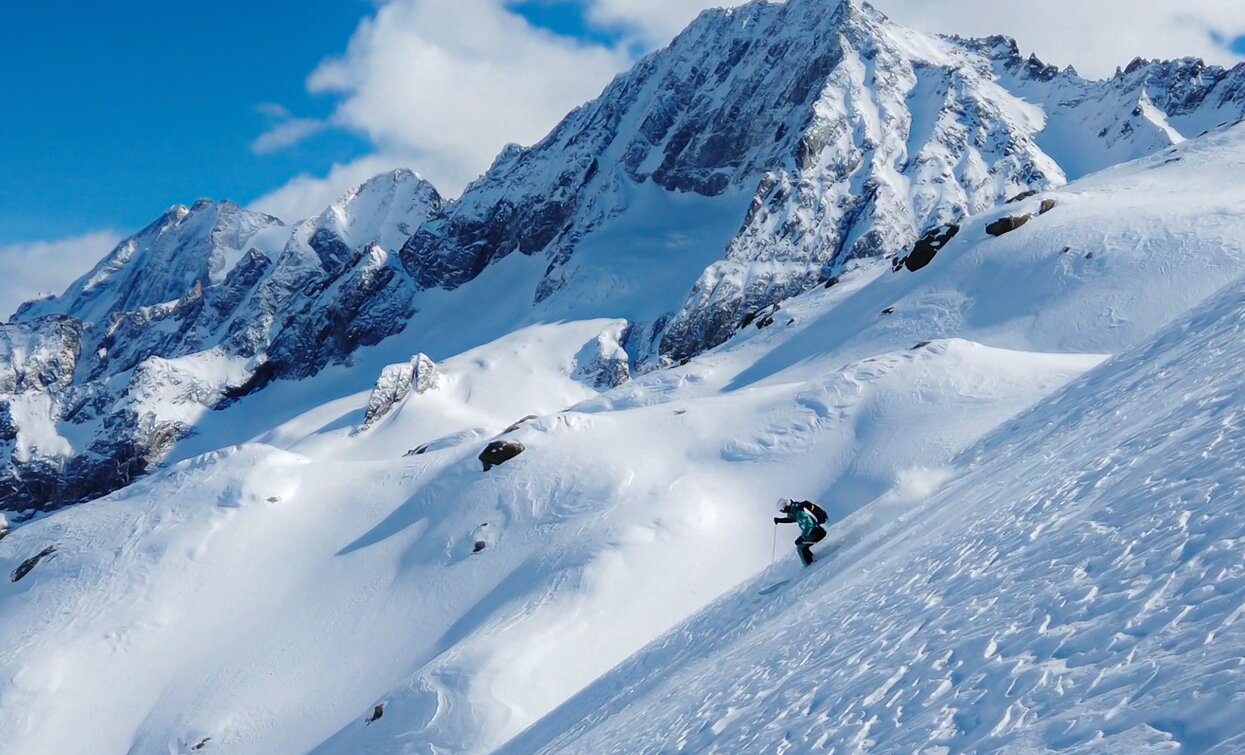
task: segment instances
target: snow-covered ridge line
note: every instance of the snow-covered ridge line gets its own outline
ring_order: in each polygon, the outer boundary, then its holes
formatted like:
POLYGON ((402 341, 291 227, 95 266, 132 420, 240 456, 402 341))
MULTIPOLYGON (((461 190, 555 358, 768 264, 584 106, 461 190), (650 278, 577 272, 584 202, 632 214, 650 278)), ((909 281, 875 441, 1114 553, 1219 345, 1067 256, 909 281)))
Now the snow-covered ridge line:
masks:
MULTIPOLYGON (((816 600, 816 620, 833 628, 844 614, 843 645, 819 652, 854 694, 802 696, 814 680, 786 661, 811 655, 788 631, 822 639, 806 625, 769 622, 785 599, 730 630, 755 641, 780 634, 777 654, 753 656, 731 641, 676 644, 692 663, 667 669, 707 692, 700 709, 636 698, 634 737, 612 739, 559 715, 543 730, 577 752, 628 745, 657 751, 765 740, 761 721, 776 717, 809 749, 862 742, 897 735, 890 695, 904 695, 904 711, 947 726, 949 746, 1026 733, 1051 700, 1038 688, 1031 714, 973 702, 1027 687, 1026 652, 1048 658, 1059 641, 1079 659, 1078 613, 1054 612, 1046 639, 1025 630, 981 636, 964 616, 995 622, 990 601, 1008 592, 987 567, 995 535, 1020 556, 992 562, 1025 584, 1051 556, 1040 547, 1047 538, 1081 535, 1054 502, 1108 493, 1092 484, 1099 469, 1118 469, 1136 483, 1158 466, 1128 464, 1170 446, 1110 456, 1112 440, 1075 429, 1112 427, 1103 413, 1142 432, 1154 415, 1119 401, 1146 401, 1154 380, 1162 381, 1156 412, 1187 395, 1207 396, 1208 421, 1185 428, 1213 440, 1234 406, 1211 363, 1231 345, 1221 319, 1190 317, 1183 338, 1196 350, 1201 327, 1216 331, 1191 371, 1211 382, 1195 385, 1168 361, 1121 376, 1114 400, 1077 388, 1028 419, 1023 413, 1114 355, 1134 349, 1245 274, 1245 128, 1239 125, 965 220, 921 267, 863 258, 847 265, 835 284, 793 296, 683 366, 644 373, 605 391, 627 366, 628 319, 585 319, 591 308, 533 310, 528 294, 546 274, 543 259, 510 254, 455 291, 423 291, 406 331, 301 381, 279 381, 195 422, 201 434, 178 445, 171 465, 104 499, 19 523, 0 546, 0 692, 0 753, 176 752, 385 755, 406 751, 492 752, 771 563, 775 537, 789 564, 792 533, 773 531, 773 500, 782 494, 817 500, 881 554, 911 554, 901 521, 928 499, 968 504, 1022 501, 1013 530, 998 529, 1008 518, 979 516, 957 551, 908 573, 882 570, 891 623, 850 624, 860 607, 816 600), (713 684, 722 657, 748 693, 757 667, 802 703, 776 710, 746 699, 735 726, 726 711, 738 696, 713 684), (944 651, 920 657, 921 630, 913 633, 911 577, 935 590, 964 565, 944 612, 928 607, 944 651), (1004 467, 963 491, 964 450, 976 446, 1004 467), (485 472, 481 452, 497 440, 523 449, 485 472), (1017 416, 1022 433, 979 441, 1017 416), (1031 219, 996 237, 987 232, 1005 217, 1031 219), (941 660, 947 649, 965 658, 963 679, 941 660), (799 716, 833 706, 833 726, 799 716), (945 681, 965 694, 928 699, 945 681), (1020 475, 1043 487, 1037 493, 1009 481, 1020 475), (1054 458, 1029 445, 1045 433, 1054 458), (881 635, 900 656, 876 650, 881 635), (936 498, 940 484, 964 495, 936 498)), ((1203 627, 1238 607, 1230 588, 1229 603, 1195 591, 1151 614, 1203 627)), ((699 195, 632 194, 637 203, 707 212, 699 195)), ((614 239, 653 241, 671 226, 617 226, 614 239)), ((1142 643, 1124 682, 1165 658, 1142 643)), ((1166 576, 1156 570, 1136 585, 1162 604, 1166 576)), ((1073 748, 1093 749, 1093 733, 1063 726, 1073 748)), ((639 253, 620 242, 610 261, 635 264, 639 253)), ((1129 534, 1093 550, 1110 557, 1140 533, 1129 534)), ((1054 600, 1084 606, 1091 583, 1054 600)), ((1123 502, 1108 523, 1133 528, 1123 502)), ((621 275, 600 290, 630 297, 621 275)), ((1162 511, 1142 528, 1181 520, 1162 511)), ((671 688, 649 668, 655 695, 671 688)), ((60 372, 51 364, 35 378, 54 382, 60 372)), ((1221 548, 1209 566, 1228 568, 1221 548)), ((1179 489, 1181 506, 1200 505, 1179 489)))
POLYGON ((412 311, 410 283, 391 255, 442 200, 433 187, 411 171, 392 171, 369 180, 318 215, 292 226, 228 202, 198 201, 189 207, 177 205, 152 224, 122 243, 62 295, 24 304, 9 324, 0 326, 0 342, 9 345, 1 354, 0 373, 14 376, 0 385, 0 414, 7 414, 32 391, 47 393, 37 423, 43 430, 36 440, 31 423, 16 422, 0 439, 0 509, 47 509, 105 493, 144 473, 190 432, 205 413, 278 377, 304 377, 400 330, 412 311))
MULTIPOLYGON (((48 508, 108 491, 153 467, 215 408, 281 380, 307 378, 401 332, 444 342, 437 360, 497 338, 505 328, 566 318, 625 319, 617 339, 631 375, 685 361, 729 339, 743 320, 840 274, 854 260, 904 256, 928 230, 960 223, 1015 196, 1055 188, 1074 177, 1160 150, 1245 114, 1245 67, 1228 72, 1192 61, 1135 64, 1108 81, 1091 82, 1022 57, 1012 41, 941 38, 902 28, 858 0, 793 0, 704 13, 666 49, 646 57, 532 148, 510 148, 457 200, 445 204, 430 185, 408 170, 381 174, 315 217, 291 226, 225 202, 178 207, 121 245, 61 297, 27 304, 0 336, 7 347, 0 365, 0 437, 0 509, 48 508), (474 307, 446 305, 466 285, 501 268, 514 277, 509 291, 474 307), (450 309, 475 321, 500 323, 446 340, 429 312, 450 309), (157 398, 147 361, 164 359, 180 377, 157 398), (35 425, 14 422, 12 407, 47 406, 35 425), (21 398, 29 391, 47 391, 50 401, 21 398)), ((395 363, 429 348, 417 341, 395 363)))

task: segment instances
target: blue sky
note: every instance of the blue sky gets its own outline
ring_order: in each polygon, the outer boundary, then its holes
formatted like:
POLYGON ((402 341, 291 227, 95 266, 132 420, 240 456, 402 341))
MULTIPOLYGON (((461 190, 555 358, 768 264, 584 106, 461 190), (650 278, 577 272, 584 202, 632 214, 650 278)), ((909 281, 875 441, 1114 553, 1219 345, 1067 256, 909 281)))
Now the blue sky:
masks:
MULTIPOLYGON (((592 95, 641 51, 661 44, 712 0, 400 0, 426 9, 423 14, 384 14, 375 26, 427 23, 430 13, 451 16, 474 4, 477 15, 446 19, 460 39, 447 40, 446 49, 485 45, 497 76, 530 65, 530 77, 547 81, 548 97, 532 103, 532 114, 501 110, 497 124, 481 124, 471 109, 416 91, 405 110, 377 111, 369 77, 408 76, 413 85, 420 73, 380 65, 377 50, 345 51, 361 20, 377 14, 379 4, 370 0, 299 0, 295 3, 222 0, 210 5, 131 0, 109 3, 8 3, 0 32, 0 103, 0 247, 69 238, 104 229, 127 233, 147 224, 171 204, 203 197, 228 198, 247 204, 301 180, 318 187, 297 208, 312 207, 377 166, 409 161, 452 194, 456 184, 478 171, 506 140, 532 141, 554 124, 561 113, 592 95), (526 35, 510 60, 490 49, 521 35, 502 24, 491 38, 471 39, 481 8, 500 15, 519 13, 532 25, 555 34, 526 35), (252 142, 281 119, 261 107, 273 103, 314 128, 283 148, 257 153, 252 142), (328 59, 345 57, 335 84, 309 93, 308 79, 328 59), (478 153, 456 155, 453 168, 436 164, 436 157, 469 147, 434 135, 464 131, 478 153), (429 121, 408 128, 412 111, 429 121), (512 135, 503 131, 510 122, 526 124, 512 135)), ((953 12, 977 0, 878 0, 877 4, 903 22, 931 29, 946 20, 951 30, 1011 32, 1052 62, 1086 64, 1058 46, 1064 30, 1027 23, 1020 31, 1004 28, 1007 17, 953 12)), ((1196 33, 1245 57, 1245 28, 1220 28, 1211 21, 1196 33)), ((1128 62, 1123 48, 1144 55, 1162 53, 1139 35, 1120 50, 1105 51, 1102 65, 1128 62)), ((397 39, 417 45, 440 45, 439 31, 397 39)), ((497 91, 463 92, 478 101, 496 97, 497 91)), ((376 30, 376 46, 390 39, 376 30)), ((1166 28, 1156 28, 1156 39, 1170 34, 1166 28)))
MULTIPOLYGON (((100 228, 134 230, 151 221, 172 204, 204 196, 248 202, 302 172, 319 173, 369 152, 369 141, 345 129, 328 129, 285 150, 256 155, 249 146, 269 123, 256 106, 276 102, 302 117, 323 118, 332 114, 335 98, 309 94, 304 81, 323 58, 342 52, 360 20, 376 10, 369 0, 300 0, 296 3, 223 1, 209 5, 132 0, 109 3, 8 3, 0 36, 3 114, 0 118, 0 244, 73 236, 100 228)), ((602 40, 602 34, 590 30, 574 2, 542 2, 520 8, 532 21, 566 34, 602 40)))
POLYGON ((0 171, 0 243, 66 236, 104 227, 132 229, 147 223, 171 204, 202 196, 247 198, 272 188, 295 170, 313 169, 366 150, 366 142, 343 132, 328 133, 288 151, 257 157, 248 147, 266 123, 254 106, 264 102, 283 102, 312 114, 328 114, 333 103, 307 95, 302 80, 326 53, 342 48, 359 19, 372 9, 365 0, 299 0, 297 15, 277 8, 281 3, 219 2, 213 5, 122 0, 115 3, 8 3, 0 39, 0 70, 21 75, 5 75, 0 136, 4 170, 0 171))

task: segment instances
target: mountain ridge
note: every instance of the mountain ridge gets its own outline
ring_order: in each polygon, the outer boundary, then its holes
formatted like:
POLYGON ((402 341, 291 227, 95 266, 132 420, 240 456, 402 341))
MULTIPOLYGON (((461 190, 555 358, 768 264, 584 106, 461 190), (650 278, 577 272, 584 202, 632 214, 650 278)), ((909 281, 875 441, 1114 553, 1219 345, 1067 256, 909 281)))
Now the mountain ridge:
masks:
POLYGON ((530 148, 510 147, 456 199, 446 200, 410 170, 379 174, 316 216, 291 224, 220 201, 175 207, 117 248, 59 297, 27 303, 5 327, 0 411, 33 390, 48 413, 37 430, 8 419, 0 443, 0 509, 46 508, 104 493, 133 476, 112 473, 122 455, 137 457, 136 470, 155 466, 177 440, 194 431, 193 419, 280 380, 306 378, 406 329, 428 300, 440 300, 516 254, 534 267, 514 280, 532 321, 583 316, 627 319, 620 341, 636 374, 683 362, 728 340, 746 320, 811 287, 833 281, 853 260, 904 256, 925 231, 953 225, 1017 196, 1056 188, 1072 178, 1162 150, 1208 128, 1245 117, 1245 64, 1227 71, 1195 61, 1133 62, 1113 78, 1095 82, 1022 55, 1014 40, 999 36, 975 40, 923 34, 894 24, 866 3, 794 0, 706 11, 667 47, 642 59, 530 148), (128 388, 147 360, 174 360, 195 397, 182 408, 144 409, 134 419, 128 388), (51 471, 71 462, 83 468, 68 475, 51 471))

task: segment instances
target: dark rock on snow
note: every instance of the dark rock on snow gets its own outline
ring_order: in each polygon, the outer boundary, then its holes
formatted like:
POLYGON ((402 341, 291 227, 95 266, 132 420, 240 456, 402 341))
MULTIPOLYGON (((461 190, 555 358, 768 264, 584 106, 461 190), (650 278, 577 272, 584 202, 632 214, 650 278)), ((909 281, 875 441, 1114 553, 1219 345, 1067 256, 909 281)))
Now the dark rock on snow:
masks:
POLYGON ((487 446, 478 457, 482 463, 484 472, 488 472, 492 467, 500 465, 518 456, 526 450, 525 446, 520 443, 512 441, 494 441, 487 446))
POLYGON ((29 574, 42 560, 54 554, 56 550, 56 545, 50 545, 34 556, 27 559, 14 570, 11 575, 11 582, 15 583, 19 581, 29 574))
POLYGON ((986 228, 986 232, 991 236, 998 237, 1014 231, 1029 222, 1031 215, 1027 214, 1016 216, 1006 216, 990 224, 986 228))
POLYGON ((383 717, 386 705, 385 703, 379 703, 375 705, 370 716, 366 719, 365 724, 369 725, 377 721, 383 717))
POLYGON ((916 272, 929 264, 940 250, 956 236, 960 230, 960 226, 956 224, 948 224, 929 231, 920 238, 909 255, 901 260, 896 260, 894 267, 895 271, 901 265, 912 272, 916 272))

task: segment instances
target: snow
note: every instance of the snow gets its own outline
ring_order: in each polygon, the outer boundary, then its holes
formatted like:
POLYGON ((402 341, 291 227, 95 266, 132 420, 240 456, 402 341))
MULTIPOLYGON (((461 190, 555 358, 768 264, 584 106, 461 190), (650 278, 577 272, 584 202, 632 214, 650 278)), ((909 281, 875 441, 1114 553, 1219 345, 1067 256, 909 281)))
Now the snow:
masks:
POLYGON ((834 529, 847 543, 806 576, 784 563, 732 593, 596 682, 500 752, 813 752, 833 748, 847 752, 1233 752, 1245 744, 1245 703, 1240 698, 1239 648, 1244 640, 1245 577, 1239 560, 1245 525, 1240 516, 1243 476, 1235 460, 1245 448, 1240 422, 1245 393, 1223 364, 1243 357, 1239 323, 1245 315, 1245 279, 1199 307, 1140 348, 1127 352, 999 429, 957 459, 955 478, 882 529, 850 517, 834 529), (793 576, 793 585, 764 599, 756 591, 783 575, 793 576))
POLYGON ((53 457, 57 455, 73 453, 72 443, 60 434, 52 412, 52 398, 46 393, 26 393, 8 400, 8 409, 15 425, 21 428, 14 451, 14 457, 23 461, 39 456, 53 457))
MULTIPOLYGON (((768 328, 749 327, 716 351, 601 392, 576 374, 585 348, 616 343, 622 322, 611 307, 651 306, 629 294, 569 318, 556 297, 533 309, 530 294, 544 262, 514 254, 456 292, 424 291, 408 330, 309 380, 280 384, 193 422, 198 433, 175 450, 177 463, 107 498, 24 523, 0 543, 0 567, 9 570, 52 543, 58 550, 18 583, 0 582, 0 752, 185 752, 209 736, 208 752, 320 753, 610 751, 930 750, 1058 747, 1142 752, 1177 739, 1193 750, 1242 736, 1231 695, 1238 589, 1234 417, 1242 405, 1230 372, 1245 283, 1245 216, 1241 215, 1245 130, 1237 127, 1052 192, 1058 208, 997 240, 982 230, 999 212, 972 219, 923 271, 892 273, 887 263, 857 263, 834 285, 786 301, 768 328), (781 495, 819 500, 835 522, 822 566, 800 575, 784 530, 780 564, 771 568, 773 501, 781 495), (438 362, 438 388, 409 398, 367 432, 355 435, 381 370, 423 351, 438 362), (490 439, 518 440, 527 451, 485 474, 476 456, 490 439), (756 593, 781 575, 797 580, 767 597, 756 593)), ((229 382, 236 363, 180 363, 200 384, 229 382)), ((1030 211, 1046 194, 1005 209, 1030 211)))
POLYGON ((21 513, 0 543, 0 575, 47 553, 21 580, 0 581, 0 753, 145 752, 275 753, 694 752, 1234 751, 1245 744, 1240 687, 1241 546, 1239 332, 1245 293, 1245 125, 1194 137, 1189 125, 1232 114, 1231 104, 1173 109, 1147 66, 1100 85, 1060 73, 1050 83, 981 55, 981 44, 903 31, 864 6, 796 0, 707 13, 666 52, 651 56, 530 150, 507 150, 497 167, 449 206, 413 172, 382 174, 295 228, 226 203, 178 207, 116 250, 64 296, 31 306, 4 334, 6 396, 0 403, 0 453, 72 477, 72 465, 125 447, 130 419, 169 463, 107 498, 49 514, 21 513), (834 521, 818 567, 803 573, 770 518, 778 496, 818 500, 834 521), (76 336, 38 330, 34 317, 62 312, 109 324, 105 357, 77 364, 76 336), (311 378, 278 381, 215 412, 208 409, 252 377, 278 342, 311 378), (885 253, 906 248, 925 225, 963 225, 925 269, 893 272, 885 253), (479 451, 498 439, 523 445, 524 453, 484 472, 479 451), (653 347, 671 323, 685 326, 684 352, 653 347), (998 239, 985 226, 1013 213, 1033 219, 998 239), (412 358, 436 366, 436 388, 420 392, 412 358), (341 349, 320 353, 321 341, 363 321, 341 349), (1007 206, 997 202, 1031 186, 1040 193, 1007 206), (199 322, 198 301, 224 308, 199 322))

